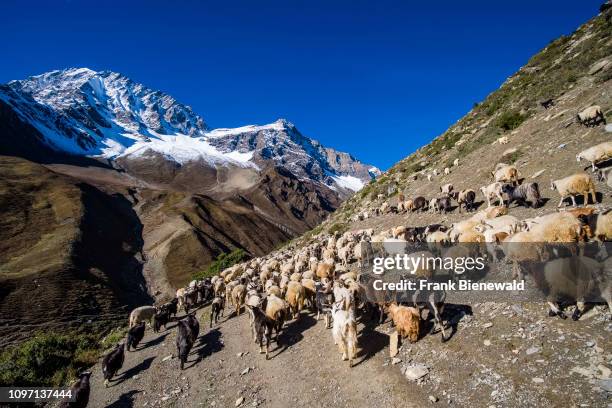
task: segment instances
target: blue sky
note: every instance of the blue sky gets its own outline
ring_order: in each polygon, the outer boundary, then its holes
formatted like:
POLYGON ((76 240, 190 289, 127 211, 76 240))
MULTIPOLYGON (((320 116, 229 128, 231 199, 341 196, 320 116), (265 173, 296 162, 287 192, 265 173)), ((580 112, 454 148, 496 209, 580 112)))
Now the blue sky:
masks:
POLYGON ((203 116, 211 128, 270 123, 280 117, 289 119, 306 135, 385 169, 444 131, 527 61, 529 57, 562 34, 567 34, 596 14, 602 0, 420 1, 290 1, 225 1, 211 2, 179 1, 46 1, 4 0, 0 9, 0 37, 3 41, 0 63, 0 83, 70 66, 120 72, 150 87, 168 92, 203 116))

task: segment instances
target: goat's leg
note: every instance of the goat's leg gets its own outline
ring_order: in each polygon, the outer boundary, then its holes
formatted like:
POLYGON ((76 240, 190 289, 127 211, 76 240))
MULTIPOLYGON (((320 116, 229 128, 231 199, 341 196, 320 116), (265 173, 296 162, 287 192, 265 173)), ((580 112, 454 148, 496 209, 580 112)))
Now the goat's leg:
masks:
POLYGON ((567 317, 564 313, 559 307, 557 303, 552 301, 548 301, 547 303, 549 306, 549 316, 552 317, 557 316, 563 319, 566 319, 567 317))
POLYGON ((572 315, 572 320, 576 321, 580 319, 580 318, 584 312, 584 308, 585 306, 584 301, 577 301, 576 307, 572 315))
POLYGON ((564 202, 565 197, 562 196, 559 202, 558 207, 558 208, 562 206, 563 204, 563 200, 564 202))

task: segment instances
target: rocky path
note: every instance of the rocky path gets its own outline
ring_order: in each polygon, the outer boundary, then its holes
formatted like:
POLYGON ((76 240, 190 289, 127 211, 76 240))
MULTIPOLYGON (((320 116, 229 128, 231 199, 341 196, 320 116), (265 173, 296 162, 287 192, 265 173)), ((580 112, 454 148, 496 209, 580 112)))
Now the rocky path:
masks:
POLYGON ((374 406, 397 407, 421 407, 428 403, 428 397, 418 386, 407 382, 400 370, 389 370, 388 335, 359 326, 360 348, 354 368, 349 368, 348 362, 342 361, 330 331, 325 329, 322 321, 317 323, 312 315, 304 312, 299 320, 289 322, 280 337, 280 346, 272 345, 269 361, 259 354, 256 346, 251 340, 247 314, 226 319, 213 329, 208 329, 208 309, 203 309, 198 314, 201 324, 201 334, 191 354, 185 371, 179 371, 177 358, 170 357, 176 353, 175 341, 176 331, 173 324, 159 334, 148 331, 138 351, 128 353, 122 370, 109 388, 104 388, 100 364, 93 367, 90 407, 210 406, 215 407, 251 406, 274 407, 369 407, 374 406))

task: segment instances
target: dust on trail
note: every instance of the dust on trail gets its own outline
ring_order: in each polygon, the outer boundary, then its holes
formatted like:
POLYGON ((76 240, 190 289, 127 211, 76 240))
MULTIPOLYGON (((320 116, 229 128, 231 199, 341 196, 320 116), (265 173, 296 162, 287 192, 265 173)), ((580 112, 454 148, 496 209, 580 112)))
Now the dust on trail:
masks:
POLYGON ((408 382, 398 370, 388 370, 388 336, 359 324, 359 353, 352 369, 342 360, 329 329, 325 329, 322 319, 317 325, 314 315, 303 312, 300 319, 288 322, 279 338, 280 346, 275 343, 271 345, 270 359, 266 360, 252 340, 247 312, 238 317, 222 318, 222 322, 212 329, 208 329, 208 307, 197 312, 202 328, 184 371, 179 371, 177 358, 167 358, 176 353, 175 341, 176 335, 175 323, 170 324, 167 331, 153 333, 149 328, 137 352, 128 352, 123 366, 111 387, 104 389, 100 364, 92 367, 90 407, 167 406, 195 406, 234 407, 240 397, 244 399, 240 406, 287 407, 369 407, 374 406, 397 407, 421 407, 428 403, 427 397, 419 387, 408 382))

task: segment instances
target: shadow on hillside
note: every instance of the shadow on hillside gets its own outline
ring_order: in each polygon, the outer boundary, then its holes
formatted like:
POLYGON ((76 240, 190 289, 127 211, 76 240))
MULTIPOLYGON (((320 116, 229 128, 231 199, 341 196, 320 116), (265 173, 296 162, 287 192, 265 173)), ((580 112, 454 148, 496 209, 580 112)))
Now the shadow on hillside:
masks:
POLYGON ((358 348, 357 357, 358 361, 354 362, 352 366, 357 366, 368 360, 389 345, 389 336, 374 330, 372 325, 367 325, 358 333, 358 348))
POLYGON ((137 350, 145 349, 159 344, 163 342, 167 336, 168 335, 168 331, 165 332, 165 333, 161 335, 142 344, 141 345, 137 350))
POLYGON ((456 334, 458 323, 467 315, 471 315, 473 314, 471 306, 465 305, 446 304, 441 317, 445 324, 446 339, 442 339, 441 329, 439 328, 432 332, 435 325, 432 314, 430 311, 427 319, 423 321, 423 325, 421 329, 421 338, 427 335, 439 335, 442 341, 448 341, 456 334), (447 331, 450 327, 450 333, 447 331))
POLYGON ((219 329, 212 329, 205 334, 200 336, 197 347, 194 351, 197 354, 198 358, 194 364, 215 353, 220 351, 224 346, 220 339, 222 335, 219 329))
POLYGON ((132 390, 131 391, 121 394, 118 399, 114 402, 108 405, 107 408, 117 408, 134 407, 134 399, 135 395, 143 391, 132 390))
POLYGON ((123 374, 119 377, 115 383, 115 385, 121 384, 121 383, 139 373, 146 370, 151 366, 152 362, 156 357, 149 357, 137 365, 123 372, 123 374))
POLYGON ((311 314, 301 313, 299 319, 293 320, 287 324, 285 326, 278 337, 276 342, 277 344, 275 349, 271 350, 270 354, 270 358, 273 358, 283 353, 290 346, 296 344, 304 338, 303 333, 310 328, 316 325, 316 320, 311 314))

